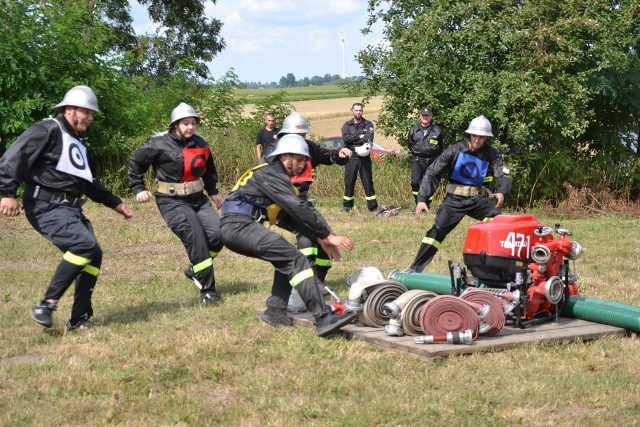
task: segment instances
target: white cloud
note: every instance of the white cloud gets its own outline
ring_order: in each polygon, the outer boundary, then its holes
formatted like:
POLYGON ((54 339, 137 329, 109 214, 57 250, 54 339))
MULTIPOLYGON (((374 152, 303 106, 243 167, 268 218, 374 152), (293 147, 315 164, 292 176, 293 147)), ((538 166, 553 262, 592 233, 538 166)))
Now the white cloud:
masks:
MULTIPOLYGON (((216 4, 208 2, 204 11, 208 17, 218 19, 224 23, 220 35, 225 39, 226 47, 209 65, 214 77, 218 78, 230 68, 234 68, 241 81, 256 81, 267 82, 276 81, 288 73, 292 73, 299 79, 316 75, 342 74, 342 56, 339 35, 345 35, 345 67, 347 76, 360 75, 360 69, 354 58, 355 54, 370 44, 376 44, 381 38, 381 30, 374 28, 374 34, 365 36, 359 32, 367 23, 367 0, 312 0, 302 1, 284 0, 280 1, 266 0, 218 0, 216 4)), ((143 22, 148 19, 145 9, 138 6, 135 0, 130 0, 137 30, 151 27, 143 22)))

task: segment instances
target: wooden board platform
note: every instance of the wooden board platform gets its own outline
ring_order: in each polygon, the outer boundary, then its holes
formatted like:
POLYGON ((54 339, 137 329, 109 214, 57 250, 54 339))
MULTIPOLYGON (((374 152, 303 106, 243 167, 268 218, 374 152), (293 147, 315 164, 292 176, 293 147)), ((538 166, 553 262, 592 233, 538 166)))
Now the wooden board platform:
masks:
MULTIPOLYGON (((453 354, 459 354, 472 353, 480 351, 497 351, 513 347, 528 342, 589 340, 608 335, 624 335, 628 332, 622 328, 587 321, 579 319, 560 317, 557 323, 551 322, 540 324, 523 329, 506 326, 496 337, 481 336, 470 345, 456 345, 444 343, 432 344, 414 344, 414 336, 407 336, 399 337, 386 334, 383 328, 375 328, 354 324, 343 328, 342 333, 349 339, 358 339, 393 350, 407 352, 426 359, 433 360, 453 354)), ((289 313, 296 325, 304 327, 314 327, 313 319, 309 312, 293 314, 289 313)), ((262 314, 263 309, 258 312, 262 314)))

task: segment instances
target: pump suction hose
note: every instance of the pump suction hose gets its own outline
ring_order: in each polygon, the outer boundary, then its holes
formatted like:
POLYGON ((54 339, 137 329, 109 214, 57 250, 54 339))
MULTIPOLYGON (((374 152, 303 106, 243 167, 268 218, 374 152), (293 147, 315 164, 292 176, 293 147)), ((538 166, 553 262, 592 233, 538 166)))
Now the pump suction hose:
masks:
POLYGON ((420 312, 420 324, 425 335, 436 335, 440 336, 445 335, 449 332, 462 332, 468 329, 472 330, 474 339, 478 336, 480 320, 476 311, 466 302, 457 297, 449 295, 440 295, 431 299, 425 303, 420 312))
POLYGON ((633 306, 583 297, 571 296, 569 302, 564 304, 561 314, 564 316, 577 318, 594 322, 624 328, 631 331, 640 332, 640 307, 633 306))

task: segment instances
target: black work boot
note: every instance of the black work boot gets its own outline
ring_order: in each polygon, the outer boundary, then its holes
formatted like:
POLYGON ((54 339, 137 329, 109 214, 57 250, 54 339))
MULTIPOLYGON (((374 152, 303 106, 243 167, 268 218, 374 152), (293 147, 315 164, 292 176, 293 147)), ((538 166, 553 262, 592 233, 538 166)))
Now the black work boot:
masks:
POLYGON ((214 289, 210 289, 206 291, 202 291, 200 295, 200 301, 204 304, 212 304, 222 302, 222 298, 220 294, 214 289))
POLYGON ((308 309, 314 316, 317 333, 318 336, 326 336, 337 331, 342 327, 356 320, 358 314, 351 311, 347 311, 341 315, 333 314, 332 310, 326 305, 320 294, 318 286, 315 281, 307 280, 296 286, 296 289, 305 303, 308 309))
POLYGON ((52 325, 52 313, 56 308, 56 303, 46 301, 42 301, 34 306, 31 310, 30 314, 33 320, 45 327, 49 329, 52 325))
POLYGON ((260 317, 260 319, 269 324, 275 327, 286 327, 293 326, 293 320, 287 316, 288 301, 286 301, 280 296, 272 295, 267 298, 266 302, 267 308, 264 313, 260 317))
POLYGON ((267 307, 266 311, 259 318, 273 327, 280 328, 293 326, 293 322, 287 315, 287 309, 271 307, 267 307))
POLYGON ((82 315, 78 320, 70 319, 68 320, 66 325, 68 331, 83 330, 90 329, 94 327, 94 323, 90 320, 88 315, 82 315))
POLYGON ((354 322, 358 316, 356 312, 350 310, 346 310, 343 314, 339 315, 335 314, 330 314, 326 316, 321 320, 316 322, 316 327, 317 335, 321 337, 327 336, 333 333, 338 331, 342 327, 354 322))

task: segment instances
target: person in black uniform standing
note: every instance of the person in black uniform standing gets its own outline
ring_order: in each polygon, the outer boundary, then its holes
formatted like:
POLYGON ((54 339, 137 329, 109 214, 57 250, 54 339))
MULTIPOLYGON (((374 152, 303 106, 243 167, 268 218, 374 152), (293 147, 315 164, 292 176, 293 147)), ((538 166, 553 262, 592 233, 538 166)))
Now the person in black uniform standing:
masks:
POLYGON ((179 237, 185 248, 192 265, 185 270, 185 276, 193 281, 200 292, 200 302, 207 303, 221 301, 221 295, 216 291, 213 260, 223 248, 220 231, 219 217, 211 202, 219 209, 222 204, 217 187, 218 177, 213 158, 207 142, 195 132, 201 118, 192 107, 185 103, 181 103, 171 112, 171 123, 168 131, 153 137, 150 141, 135 152, 129 162, 128 173, 130 187, 138 202, 145 203, 155 196, 145 186, 143 178, 147 170, 152 167, 158 183, 158 188, 155 193, 157 205, 163 218, 171 230, 179 237))
POLYGON ((256 152, 258 161, 260 161, 266 156, 267 156, 274 150, 277 143, 277 136, 280 129, 275 126, 276 116, 272 113, 267 113, 265 117, 265 127, 259 130, 256 140, 256 152))
MULTIPOLYGON (((312 205, 309 199, 309 192, 315 178, 316 168, 320 165, 344 165, 348 163, 352 154, 351 150, 344 147, 338 150, 324 148, 312 141, 306 139, 309 129, 308 121, 299 113, 293 112, 283 120, 283 126, 278 133, 279 138, 288 134, 297 134, 304 138, 307 143, 310 157, 302 173, 291 177, 291 181, 299 192, 299 198, 312 205)), ((296 233, 297 247, 308 259, 316 274, 317 281, 322 291, 326 287, 325 280, 328 272, 332 265, 331 259, 315 241, 307 238, 301 233, 296 233)))
POLYGON ((349 148, 353 153, 349 162, 345 168, 345 190, 343 200, 343 211, 348 212, 354 208, 354 199, 355 185, 359 172, 365 193, 368 210, 373 212, 378 209, 378 205, 375 192, 372 175, 372 166, 370 154, 371 149, 374 139, 374 128, 372 123, 363 117, 363 104, 359 103, 353 103, 351 110, 353 115, 352 119, 345 122, 342 128, 342 137, 346 148, 349 148))
POLYGON ((47 328, 53 326, 52 313, 61 297, 75 280, 75 293, 70 318, 66 324, 68 330, 84 329, 92 327, 91 318, 93 314, 92 295, 101 266, 103 253, 90 222, 83 214, 81 207, 86 200, 83 195, 114 210, 126 219, 132 218, 133 211, 118 197, 100 183, 88 155, 87 147, 79 135, 88 129, 99 110, 97 99, 93 91, 87 86, 76 86, 69 90, 62 101, 55 106, 58 116, 34 124, 18 137, 0 160, 0 213, 10 217, 19 214, 19 207, 16 195, 20 182, 26 183, 23 200, 26 217, 34 229, 54 244, 64 254, 45 293, 43 300, 32 308, 31 315, 34 321, 47 328))
POLYGON ((335 314, 325 304, 319 291, 313 271, 306 257, 281 235, 261 225, 266 220, 286 230, 301 233, 317 242, 333 260, 340 260, 340 250, 353 250, 353 244, 347 237, 334 235, 319 212, 299 198, 289 178, 300 174, 309 158, 309 150, 306 141, 298 135, 284 135, 278 142, 276 149, 267 159, 268 163, 261 164, 243 174, 231 191, 225 198, 222 209, 221 228, 223 241, 226 247, 239 254, 268 261, 275 267, 271 296, 267 300, 267 308, 261 317, 264 322, 276 327, 292 326, 292 321, 287 315, 288 299, 294 286, 308 309, 314 316, 317 334, 321 336, 329 335, 357 318, 357 313, 346 311, 340 315, 335 314))
POLYGON ((483 115, 473 119, 465 132, 468 136, 467 140, 461 141, 447 148, 428 169, 420 186, 415 214, 418 219, 422 211, 430 212, 427 201, 436 190, 445 171, 449 171, 449 181, 446 187, 446 196, 437 212, 434 225, 428 230, 414 260, 406 272, 422 272, 434 257, 444 239, 458 224, 467 215, 477 220, 489 221, 500 213, 506 195, 510 192, 512 185, 512 177, 502 157, 496 149, 486 144, 488 138, 493 136, 491 123, 483 115), (484 195, 483 183, 492 176, 499 190, 491 196, 496 199, 496 204, 484 195))
MULTIPOLYGON (((432 123, 432 111, 427 107, 423 107, 420 111, 420 121, 409 129, 408 135, 407 146, 410 151, 412 156, 411 169, 411 189, 416 205, 418 202, 418 193, 422 180, 427 169, 443 151, 444 142, 441 127, 432 123)), ((432 196, 426 202, 428 207, 430 207, 432 196)))

